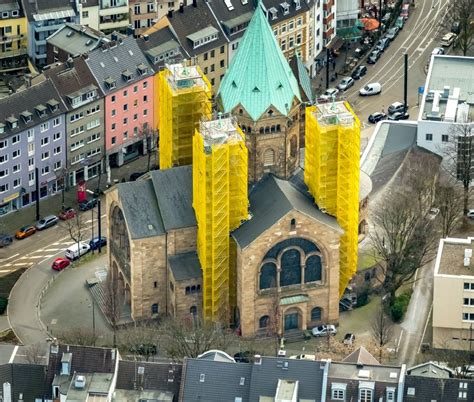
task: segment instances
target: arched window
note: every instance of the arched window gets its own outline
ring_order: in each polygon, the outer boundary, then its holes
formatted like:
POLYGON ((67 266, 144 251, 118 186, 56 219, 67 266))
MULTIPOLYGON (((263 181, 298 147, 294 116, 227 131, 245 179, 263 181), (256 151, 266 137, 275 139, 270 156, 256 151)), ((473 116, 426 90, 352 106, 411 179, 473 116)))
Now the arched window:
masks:
POLYGON ((317 321, 321 320, 321 313, 322 311, 320 307, 316 307, 311 310, 311 321, 317 321))
POLYGON ((271 118, 272 117, 274 113, 272 109, 269 109, 268 114, 271 118))
POLYGON ((273 166, 275 162, 275 154, 273 149, 269 148, 265 150, 263 158, 264 166, 273 166))
POLYGON ((191 289, 188 285, 185 289, 185 294, 187 295, 191 293, 191 289))
POLYGON ((190 314, 194 316, 198 315, 197 314, 197 308, 196 306, 192 306, 190 309, 190 314))
POLYGON ((276 128, 277 132, 281 131, 281 127, 280 124, 277 124, 276 128))
POLYGON ((196 286, 192 285, 194 286, 191 286, 191 293, 196 293, 196 286))
POLYGON ((259 327, 260 329, 265 328, 268 326, 269 322, 269 316, 267 315, 263 316, 259 319, 259 327))
POLYGON ((301 261, 300 252, 296 249, 291 249, 284 252, 281 257, 281 265, 280 282, 280 286, 287 286, 301 283, 301 266, 300 259, 301 261))
POLYGON ((158 304, 156 303, 154 304, 153 304, 151 308, 152 312, 152 314, 158 314, 158 304))
POLYGON ((290 141, 290 153, 291 157, 295 157, 297 153, 297 140, 296 136, 293 136, 290 141))
POLYGON ((260 273, 259 288, 262 289, 267 289, 276 286, 277 282, 276 277, 277 279, 277 269, 275 264, 273 263, 265 263, 261 268, 260 273))
POLYGON ((242 115, 243 113, 243 109, 239 109, 239 114, 242 115))
POLYGON ((306 261, 305 268, 305 283, 317 281, 321 280, 322 276, 321 257, 318 255, 313 255, 309 257, 308 257, 306 261))
POLYGON ((296 230, 296 219, 292 218, 294 219, 291 219, 290 226, 290 231, 292 231, 296 230))
POLYGON ((260 127, 259 132, 261 134, 265 133, 264 132, 264 128, 262 127, 260 127))
POLYGON ((198 284, 196 287, 197 292, 200 292, 201 290, 201 285, 198 284))

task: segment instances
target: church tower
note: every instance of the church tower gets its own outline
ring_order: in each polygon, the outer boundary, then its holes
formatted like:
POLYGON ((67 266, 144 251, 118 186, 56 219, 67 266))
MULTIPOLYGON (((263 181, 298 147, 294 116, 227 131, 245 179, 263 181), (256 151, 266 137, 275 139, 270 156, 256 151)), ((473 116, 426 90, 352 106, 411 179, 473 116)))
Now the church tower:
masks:
POLYGON ((299 165, 299 115, 301 99, 298 83, 274 36, 273 32, 261 7, 258 6, 240 43, 237 51, 221 83, 218 95, 218 101, 224 113, 230 113, 237 117, 239 125, 245 134, 248 153, 248 177, 250 184, 259 181, 265 173, 272 173, 279 178, 288 179, 299 165))

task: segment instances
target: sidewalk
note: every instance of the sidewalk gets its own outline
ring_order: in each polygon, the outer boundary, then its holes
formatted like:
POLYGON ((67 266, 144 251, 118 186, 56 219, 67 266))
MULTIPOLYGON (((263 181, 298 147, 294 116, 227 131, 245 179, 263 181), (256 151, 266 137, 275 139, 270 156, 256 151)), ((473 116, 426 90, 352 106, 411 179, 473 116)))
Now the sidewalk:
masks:
MULTIPOLYGON (((36 207, 34 202, 29 206, 10 213, 0 218, 0 233, 5 233, 14 234, 16 230, 25 225, 35 223, 36 207)), ((148 162, 148 156, 146 155, 118 168, 112 169, 111 174, 111 181, 117 180, 120 182, 123 178, 128 181, 131 174, 135 172, 145 172, 148 162)), ((46 216, 52 214, 56 215, 60 212, 62 205, 62 192, 47 198, 40 200, 40 216, 46 216)), ((66 207, 72 207, 77 209, 76 190, 76 186, 65 192, 64 202, 66 207)), ((86 186, 89 189, 97 189, 98 177, 87 181, 86 186)), ((103 191, 106 187, 107 176, 104 172, 101 179, 101 188, 103 191)))

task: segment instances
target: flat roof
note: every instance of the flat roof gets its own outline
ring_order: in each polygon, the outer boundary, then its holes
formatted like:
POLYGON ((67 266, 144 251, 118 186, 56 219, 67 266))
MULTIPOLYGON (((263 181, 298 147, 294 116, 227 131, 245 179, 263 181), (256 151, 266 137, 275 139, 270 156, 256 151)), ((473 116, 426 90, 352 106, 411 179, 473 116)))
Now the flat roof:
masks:
POLYGON ((441 239, 440 246, 438 253, 438 257, 436 262, 437 266, 434 273, 440 274, 458 276, 474 276, 474 259, 470 257, 470 262, 469 266, 464 266, 464 262, 465 250, 472 250, 474 245, 474 237, 470 237, 466 239, 452 238, 441 239))
POLYGON ((474 57, 468 57, 441 55, 432 56, 424 91, 422 109, 420 120, 458 122, 474 120, 474 57))

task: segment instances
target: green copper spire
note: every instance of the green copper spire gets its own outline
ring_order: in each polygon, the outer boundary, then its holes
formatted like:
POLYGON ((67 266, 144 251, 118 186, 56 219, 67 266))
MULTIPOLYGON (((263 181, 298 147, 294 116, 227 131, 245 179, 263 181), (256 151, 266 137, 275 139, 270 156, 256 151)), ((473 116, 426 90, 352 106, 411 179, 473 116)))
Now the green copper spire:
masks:
POLYGON ((239 45, 238 49, 226 73, 220 86, 218 95, 221 100, 223 111, 227 113, 240 104, 255 121, 271 106, 284 115, 288 115, 290 108, 295 97, 301 101, 298 83, 274 36, 273 32, 260 5, 258 5, 254 14, 239 45))

